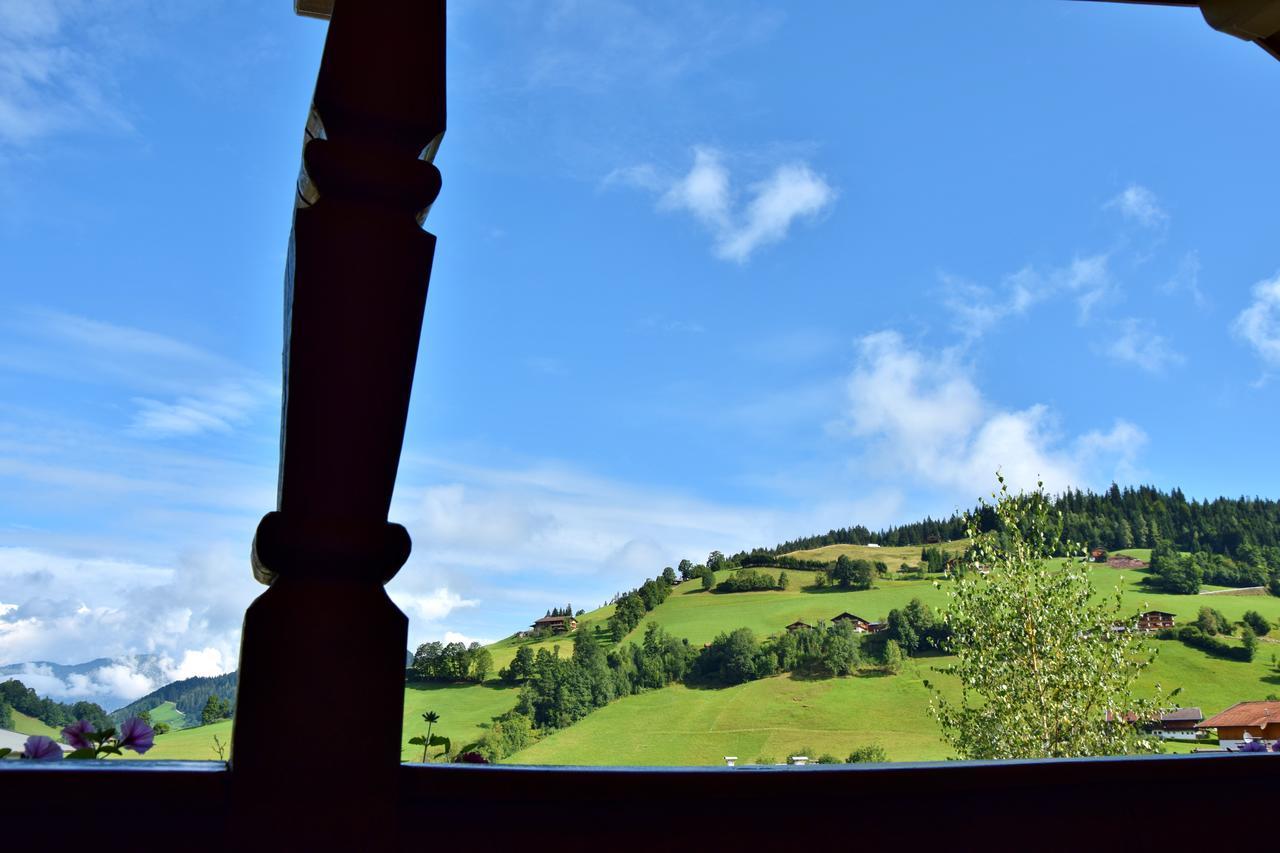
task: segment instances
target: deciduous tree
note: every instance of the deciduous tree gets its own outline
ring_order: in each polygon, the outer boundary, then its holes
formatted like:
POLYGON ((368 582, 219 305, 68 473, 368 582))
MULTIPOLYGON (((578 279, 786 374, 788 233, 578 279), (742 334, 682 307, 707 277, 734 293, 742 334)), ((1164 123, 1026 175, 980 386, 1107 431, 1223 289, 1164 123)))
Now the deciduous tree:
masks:
POLYGON ((1108 755, 1155 751, 1158 742, 1125 721, 1131 713, 1138 720, 1152 719, 1160 709, 1154 700, 1136 698, 1133 683, 1155 655, 1139 632, 1115 632, 1111 626, 1122 619, 1119 592, 1111 604, 1095 602, 1082 547, 1072 546, 1067 561, 1050 560, 1058 545, 1063 519, 1040 487, 1028 494, 1011 495, 1002 476, 995 506, 999 529, 984 534, 971 518, 968 531, 975 544, 966 559, 990 569, 987 577, 970 570, 951 584, 945 618, 954 633, 947 644, 957 660, 950 670, 960 680, 961 696, 958 702, 935 693, 931 705, 946 738, 964 759, 998 759, 1108 755))

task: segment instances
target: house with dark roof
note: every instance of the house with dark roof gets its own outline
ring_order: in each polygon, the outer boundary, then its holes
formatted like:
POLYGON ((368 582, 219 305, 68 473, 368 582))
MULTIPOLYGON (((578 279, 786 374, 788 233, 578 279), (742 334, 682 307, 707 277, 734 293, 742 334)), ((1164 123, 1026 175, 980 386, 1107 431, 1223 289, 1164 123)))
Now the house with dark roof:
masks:
POLYGON ((1229 751, 1238 751, 1248 739, 1262 739, 1270 742, 1280 740, 1280 701, 1248 701, 1237 703, 1224 711, 1196 724, 1196 730, 1216 729, 1221 747, 1229 751))
POLYGON ((531 626, 535 629, 539 629, 556 633, 563 633, 578 629, 578 623, 575 617, 569 616, 546 616, 535 621, 531 626))
POLYGON ((871 622, 848 612, 842 612, 831 620, 833 625, 846 623, 851 624, 855 631, 862 633, 875 633, 886 628, 886 624, 882 622, 871 622))
POLYGON ((799 630, 804 630, 811 629, 812 626, 800 620, 798 620, 786 626, 786 631, 793 632, 799 630))
POLYGON ((846 624, 850 624, 855 631, 863 633, 870 633, 870 627, 871 623, 863 618, 848 612, 843 612, 831 619, 832 625, 846 624))
POLYGON ((1196 726, 1205 719, 1199 706, 1175 709, 1161 714, 1158 723, 1152 724, 1151 731, 1162 739, 1173 740, 1195 740, 1199 735, 1196 726))

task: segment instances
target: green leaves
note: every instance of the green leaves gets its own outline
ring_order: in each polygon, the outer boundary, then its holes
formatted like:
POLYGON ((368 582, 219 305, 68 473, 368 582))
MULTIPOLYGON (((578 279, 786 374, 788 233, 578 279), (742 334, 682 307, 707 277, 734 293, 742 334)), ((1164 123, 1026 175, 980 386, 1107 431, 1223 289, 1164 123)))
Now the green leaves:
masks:
POLYGON ((0 759, 4 758, 13 751, 9 748, 0 748, 0 759))
POLYGON ((91 760, 97 758, 97 749, 91 747, 74 750, 63 757, 68 760, 91 760))
POLYGON ((974 540, 949 588, 949 605, 943 615, 953 634, 946 648, 957 656, 949 671, 961 680, 961 700, 951 703, 936 692, 930 706, 946 738, 963 758, 986 759, 1109 755, 1156 751, 1157 743, 1131 723, 1151 720, 1160 712, 1157 702, 1135 698, 1132 683, 1155 656, 1135 629, 1135 615, 1121 616, 1119 593, 1111 603, 1094 603, 1082 546, 1068 545, 1066 560, 1055 559, 1063 522, 1041 487, 1028 494, 1011 495, 1002 477, 995 507, 983 502, 978 514, 969 518, 969 536, 974 540), (977 516, 994 510, 995 528, 981 533, 977 516))

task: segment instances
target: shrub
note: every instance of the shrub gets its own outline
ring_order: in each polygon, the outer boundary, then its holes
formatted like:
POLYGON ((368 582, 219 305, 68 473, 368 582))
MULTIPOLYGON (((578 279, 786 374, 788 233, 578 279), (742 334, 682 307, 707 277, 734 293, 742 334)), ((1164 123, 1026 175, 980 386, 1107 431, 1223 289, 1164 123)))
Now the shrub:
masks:
POLYGON ((1243 622, 1259 636, 1264 636, 1268 634, 1271 628, 1269 621, 1257 611, 1250 610, 1245 613, 1243 617, 1243 622))
POLYGON ((1178 637, 1184 644, 1203 651, 1215 657, 1242 662, 1250 662, 1253 658, 1255 649, 1247 646, 1241 647, 1235 647, 1215 637, 1206 634, 1195 625, 1183 627, 1178 633, 1178 637))
POLYGON ((903 660, 902 650, 895 640, 890 640, 885 643, 883 658, 883 667, 885 671, 892 674, 896 674, 901 671, 903 660))
POLYGON ((847 759, 847 763, 882 763, 888 760, 884 749, 879 743, 873 743, 861 747, 855 748, 849 755, 847 759))

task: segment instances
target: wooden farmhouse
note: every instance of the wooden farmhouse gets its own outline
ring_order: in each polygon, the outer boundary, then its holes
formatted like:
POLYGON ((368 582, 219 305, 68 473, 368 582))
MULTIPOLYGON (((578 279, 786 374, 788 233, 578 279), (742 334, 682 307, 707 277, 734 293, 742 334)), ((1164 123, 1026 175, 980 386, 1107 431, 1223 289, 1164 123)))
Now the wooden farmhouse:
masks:
MULTIPOLYGON (((1197 707, 1176 708, 1140 724, 1143 729, 1164 740, 1196 740, 1200 735, 1196 727, 1204 718, 1201 709, 1197 707)), ((1124 719, 1129 723, 1138 723, 1138 717, 1130 712, 1124 719)), ((1106 718, 1109 723, 1115 716, 1107 711, 1106 718)))
POLYGON ((811 629, 812 626, 800 620, 798 620, 786 626, 786 630, 790 632, 811 629))
POLYGON ((569 616, 549 616, 538 619, 532 626, 535 629, 547 630, 555 633, 563 633, 578 629, 578 623, 576 618, 569 616))
POLYGON ((1280 701, 1244 701, 1236 704, 1216 715, 1196 724, 1195 729, 1217 729, 1220 745, 1228 751, 1237 751, 1244 745, 1247 734, 1251 738, 1271 741, 1280 740, 1280 701))
POLYGON ((1152 727, 1152 732, 1162 739, 1183 740, 1194 740, 1198 737, 1197 725, 1205 719, 1199 706, 1175 709, 1161 714, 1158 723, 1152 727))
POLYGON ((872 633, 872 623, 856 615, 847 612, 843 612, 831 619, 832 625, 850 623, 855 631, 862 633, 872 633))
POLYGON ((1171 628, 1175 626, 1175 614, 1167 612, 1154 610, 1142 613, 1138 618, 1137 629, 1141 631, 1150 632, 1166 628, 1171 628))
POLYGON ((1102 548, 1095 548, 1090 553, 1090 559, 1094 562, 1105 562, 1108 557, 1108 552, 1102 548))

